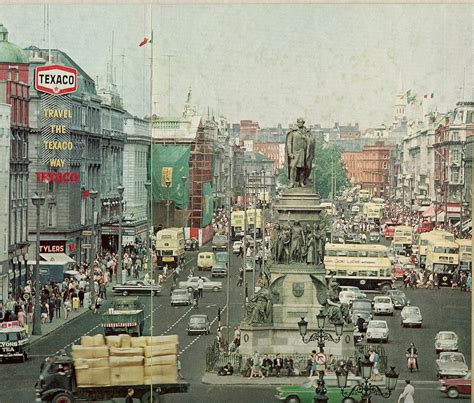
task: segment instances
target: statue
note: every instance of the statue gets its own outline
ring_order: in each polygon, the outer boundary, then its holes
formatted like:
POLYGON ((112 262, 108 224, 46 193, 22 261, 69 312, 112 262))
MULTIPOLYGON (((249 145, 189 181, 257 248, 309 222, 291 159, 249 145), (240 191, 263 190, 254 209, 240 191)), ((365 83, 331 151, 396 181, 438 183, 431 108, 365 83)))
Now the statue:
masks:
POLYGON ((282 229, 279 233, 278 245, 277 254, 277 263, 284 263, 288 264, 290 259, 290 253, 291 233, 291 229, 287 226, 282 229))
POLYGON ((271 249, 273 260, 274 262, 278 262, 278 244, 280 232, 280 226, 278 223, 273 226, 272 231, 270 237, 271 249))
POLYGON ((323 264, 324 262, 325 248, 325 238, 324 234, 320 229, 319 224, 315 224, 314 228, 315 238, 315 264, 323 264))
POLYGON ((315 254, 316 250, 315 243, 315 235, 313 232, 309 232, 308 237, 307 235, 306 252, 306 263, 309 264, 314 264, 316 255, 315 254))
POLYGON ((271 323, 272 318, 274 293, 267 287, 262 287, 258 292, 246 305, 246 321, 250 324, 260 324, 271 323))
POLYGON ((302 260, 301 257, 303 253, 304 245, 304 239, 303 230, 299 222, 295 221, 294 225, 292 228, 291 240, 290 259, 295 262, 299 262, 302 260))
POLYGON ((349 306, 347 303, 343 303, 338 306, 330 306, 326 307, 326 314, 330 323, 336 324, 337 323, 347 323, 347 324, 351 323, 351 318, 349 306))
POLYGON ((304 125, 305 121, 302 117, 297 120, 297 128, 289 131, 286 138, 286 155, 289 183, 289 188, 292 188, 296 186, 303 187, 306 185, 306 179, 310 176, 312 164, 312 158, 314 158, 314 143, 308 130, 304 125))

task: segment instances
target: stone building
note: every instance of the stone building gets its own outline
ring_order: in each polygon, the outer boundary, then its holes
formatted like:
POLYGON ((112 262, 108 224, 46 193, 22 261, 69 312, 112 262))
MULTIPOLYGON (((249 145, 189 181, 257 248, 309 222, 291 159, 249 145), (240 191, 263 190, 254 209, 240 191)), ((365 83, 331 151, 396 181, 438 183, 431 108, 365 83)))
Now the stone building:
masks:
POLYGON ((10 142, 6 156, 9 162, 8 175, 2 178, 8 178, 7 196, 9 203, 6 209, 1 211, 9 215, 8 226, 8 265, 2 265, 0 276, 8 272, 9 284, 9 291, 15 294, 25 285, 28 274, 27 266, 28 254, 27 218, 30 205, 28 185, 29 165, 28 157, 30 124, 29 119, 29 103, 28 57, 22 49, 8 41, 8 30, 0 23, 0 103, 12 105, 9 114, 10 118, 8 128, 3 121, 2 127, 5 132, 10 132, 8 138, 10 142))
POLYGON ((246 139, 250 139, 255 141, 258 137, 260 129, 259 124, 258 122, 250 120, 242 120, 240 121, 239 132, 239 137, 241 141, 245 140, 246 139))
POLYGON ((253 151, 262 154, 273 161, 273 165, 272 172, 273 174, 277 174, 278 170, 283 167, 284 161, 284 155, 281 155, 281 151, 282 147, 281 147, 279 142, 266 142, 264 143, 260 142, 253 144, 253 151))

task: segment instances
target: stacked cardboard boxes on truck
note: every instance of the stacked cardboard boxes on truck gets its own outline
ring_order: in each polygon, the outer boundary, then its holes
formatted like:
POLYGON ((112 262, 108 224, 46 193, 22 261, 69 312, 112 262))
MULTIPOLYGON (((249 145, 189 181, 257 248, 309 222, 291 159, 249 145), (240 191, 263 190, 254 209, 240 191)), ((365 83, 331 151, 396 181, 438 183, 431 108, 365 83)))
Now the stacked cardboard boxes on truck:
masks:
POLYGON ((72 345, 72 355, 76 372, 76 382, 78 386, 140 385, 151 384, 176 383, 178 379, 177 367, 178 335, 143 337, 132 337, 128 335, 110 336, 105 337, 99 334, 95 336, 82 336, 80 345, 72 345))

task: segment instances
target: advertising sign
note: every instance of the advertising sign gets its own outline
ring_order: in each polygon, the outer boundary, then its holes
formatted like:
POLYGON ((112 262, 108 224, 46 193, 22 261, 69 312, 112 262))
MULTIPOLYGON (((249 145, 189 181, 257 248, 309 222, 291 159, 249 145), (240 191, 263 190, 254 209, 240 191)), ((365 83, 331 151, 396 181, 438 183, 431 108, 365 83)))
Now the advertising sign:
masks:
POLYGON ((50 65, 46 66, 40 66, 36 68, 35 81, 35 89, 53 95, 61 95, 76 92, 77 88, 77 71, 76 69, 58 65, 50 65))

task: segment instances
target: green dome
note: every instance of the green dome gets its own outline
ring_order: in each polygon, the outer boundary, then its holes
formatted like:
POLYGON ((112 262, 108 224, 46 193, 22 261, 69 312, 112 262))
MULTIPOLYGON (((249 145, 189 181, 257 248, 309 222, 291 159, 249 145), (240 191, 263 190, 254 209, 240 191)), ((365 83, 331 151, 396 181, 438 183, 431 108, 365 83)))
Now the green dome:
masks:
POLYGON ((8 42, 8 30, 0 23, 0 63, 26 64, 30 63, 28 57, 26 54, 20 47, 12 43, 8 42))

